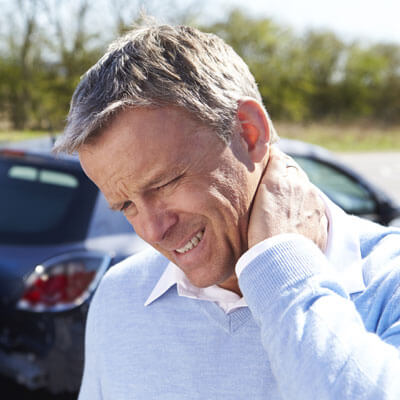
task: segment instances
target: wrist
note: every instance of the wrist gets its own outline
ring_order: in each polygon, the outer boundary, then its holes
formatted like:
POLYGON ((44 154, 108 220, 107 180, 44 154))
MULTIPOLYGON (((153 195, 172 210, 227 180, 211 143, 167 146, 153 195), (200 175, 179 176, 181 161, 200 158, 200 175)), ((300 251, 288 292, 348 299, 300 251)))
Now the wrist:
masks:
POLYGON ((246 252, 242 254, 242 255, 237 262, 235 267, 236 275, 239 278, 242 272, 250 262, 251 262, 262 253, 272 248, 280 243, 292 240, 299 240, 299 238, 304 238, 305 240, 309 240, 303 236, 299 234, 291 233, 283 233, 263 240, 250 247, 246 252))

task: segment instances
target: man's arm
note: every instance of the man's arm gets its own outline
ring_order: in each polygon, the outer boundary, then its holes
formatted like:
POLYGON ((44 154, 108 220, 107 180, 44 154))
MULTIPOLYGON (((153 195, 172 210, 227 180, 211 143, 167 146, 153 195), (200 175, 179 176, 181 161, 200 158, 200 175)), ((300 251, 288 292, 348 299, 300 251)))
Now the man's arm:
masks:
MULTIPOLYGON (((260 326, 263 345, 269 356, 272 370, 285 399, 352 399, 400 399, 400 362, 398 349, 385 341, 395 344, 400 344, 400 287, 400 270, 383 279, 381 283, 391 294, 391 298, 384 298, 385 289, 371 288, 371 296, 381 293, 374 300, 374 309, 382 315, 386 314, 386 321, 379 321, 381 328, 380 336, 367 332, 360 315, 339 284, 325 257, 311 241, 299 235, 282 235, 273 239, 267 249, 246 266, 239 278, 240 287, 256 321, 260 326)), ((397 266, 400 266, 400 260, 396 260, 397 266)))
MULTIPOLYGON (((379 325, 379 335, 367 331, 360 314, 339 283, 334 270, 322 252, 326 225, 320 210, 313 210, 321 206, 310 193, 303 175, 296 176, 296 169, 290 167, 285 174, 286 160, 281 155, 272 155, 254 204, 249 228, 249 241, 254 245, 265 238, 262 251, 244 268, 239 277, 239 285, 256 321, 260 325, 263 345, 268 354, 274 374, 284 399, 400 399, 400 361, 397 347, 400 343, 400 257, 393 257, 386 269, 387 275, 381 277, 372 284, 362 296, 370 299, 364 303, 372 307, 379 325), (255 215, 264 215, 264 220, 254 219, 255 215), (268 207, 268 211, 254 208, 258 206, 268 207), (301 222, 301 208, 303 208, 305 217, 301 222)), ((400 247, 400 235, 397 241, 400 247)))

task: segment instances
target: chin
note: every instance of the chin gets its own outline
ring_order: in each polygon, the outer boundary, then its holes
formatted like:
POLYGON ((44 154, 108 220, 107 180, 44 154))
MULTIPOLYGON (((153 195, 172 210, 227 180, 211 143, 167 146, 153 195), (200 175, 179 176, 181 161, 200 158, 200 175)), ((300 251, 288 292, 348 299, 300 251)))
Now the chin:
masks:
POLYGON ((191 276, 187 274, 186 275, 191 284, 196 287, 201 288, 205 288, 217 284, 216 281, 210 279, 198 278, 194 278, 191 276))
POLYGON ((217 283, 218 281, 212 277, 197 273, 195 273, 199 271, 192 271, 188 272, 183 270, 190 283, 196 287, 201 288, 205 288, 213 285, 217 283))
POLYGON ((217 285, 223 287, 229 287, 231 282, 237 282, 236 276, 232 270, 228 273, 222 274, 221 273, 214 276, 196 276, 196 274, 185 273, 187 277, 191 284, 199 288, 205 288, 210 286, 217 285))

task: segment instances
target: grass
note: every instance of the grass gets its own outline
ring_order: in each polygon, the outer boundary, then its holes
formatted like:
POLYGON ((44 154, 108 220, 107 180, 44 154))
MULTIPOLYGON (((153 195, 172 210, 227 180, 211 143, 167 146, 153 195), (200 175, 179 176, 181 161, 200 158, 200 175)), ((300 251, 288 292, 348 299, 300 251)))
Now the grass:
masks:
POLYGON ((9 142, 25 140, 37 138, 46 135, 48 135, 48 132, 44 131, 29 131, 31 130, 18 131, 0 130, 0 143, 5 142, 9 142))
MULTIPOLYGON (((281 122, 275 122, 274 124, 278 133, 282 137, 292 138, 305 141, 325 147, 333 151, 346 152, 391 151, 400 151, 400 126, 382 127, 376 125, 364 123, 346 125, 344 124, 312 123, 306 125, 281 122)), ((48 134, 48 132, 42 131, 0 131, 0 142, 23 140, 31 139, 48 134)))
POLYGON ((306 125, 298 124, 292 124, 281 122, 274 124, 279 135, 284 137, 307 141, 327 148, 333 151, 346 152, 396 151, 400 151, 400 126, 380 127, 376 125, 366 124, 355 124, 349 125, 335 124, 311 123, 306 125))

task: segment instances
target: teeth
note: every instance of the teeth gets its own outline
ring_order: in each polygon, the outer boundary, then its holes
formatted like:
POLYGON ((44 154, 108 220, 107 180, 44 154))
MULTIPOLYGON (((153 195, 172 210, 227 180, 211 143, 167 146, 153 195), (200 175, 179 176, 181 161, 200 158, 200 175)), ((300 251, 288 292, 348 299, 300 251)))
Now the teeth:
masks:
POLYGON ((199 244, 203 236, 204 231, 202 231, 198 233, 185 244, 182 248, 178 249, 176 249, 177 252, 182 254, 185 253, 194 248, 199 244))

